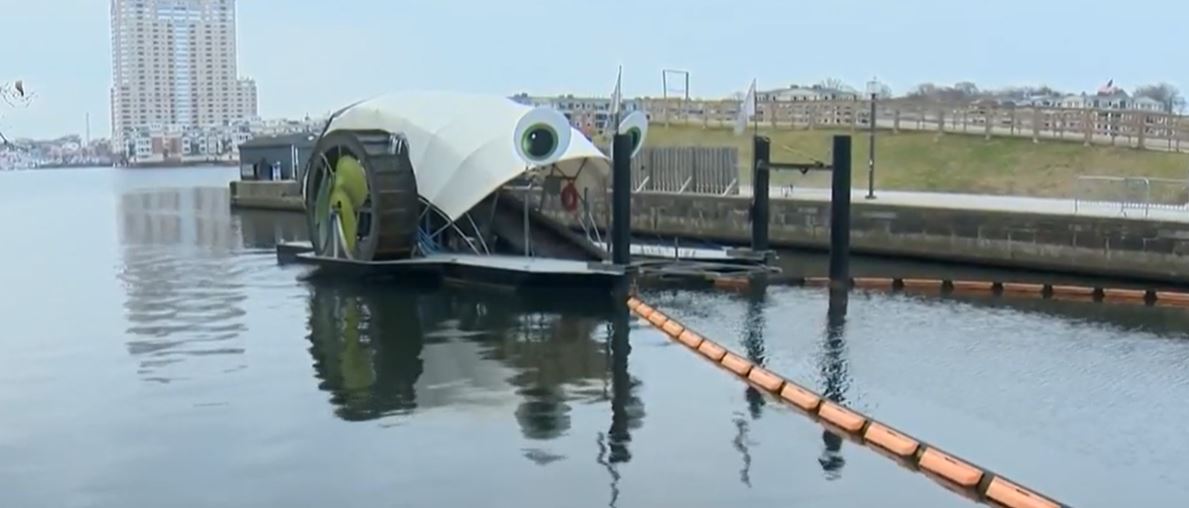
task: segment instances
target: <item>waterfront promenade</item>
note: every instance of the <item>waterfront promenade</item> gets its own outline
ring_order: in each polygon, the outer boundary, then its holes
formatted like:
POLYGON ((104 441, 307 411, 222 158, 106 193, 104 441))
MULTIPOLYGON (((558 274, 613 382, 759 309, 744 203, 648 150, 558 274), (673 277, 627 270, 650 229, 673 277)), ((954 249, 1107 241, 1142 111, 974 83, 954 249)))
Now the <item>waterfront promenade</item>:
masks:
MULTIPOLYGON (((1181 206, 1135 202, 1088 200, 973 194, 931 192, 875 190, 875 200, 867 200, 868 190, 855 187, 852 191, 852 202, 866 202, 878 204, 926 208, 940 208, 973 211, 1012 212, 1064 216, 1075 216, 1121 218, 1189 223, 1189 205, 1181 206)), ((814 201, 830 201, 830 190, 826 188, 774 186, 770 192, 770 197, 814 201)), ((740 195, 751 196, 751 185, 740 185, 740 195)))

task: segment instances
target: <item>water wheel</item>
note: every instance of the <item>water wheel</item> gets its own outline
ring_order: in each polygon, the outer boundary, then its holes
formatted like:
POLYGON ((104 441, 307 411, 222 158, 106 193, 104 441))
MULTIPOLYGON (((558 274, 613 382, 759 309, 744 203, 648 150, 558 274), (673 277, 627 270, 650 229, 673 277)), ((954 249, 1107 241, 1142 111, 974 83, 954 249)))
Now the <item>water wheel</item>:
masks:
POLYGON ((421 206, 419 202, 416 180, 408 153, 408 144, 403 136, 380 131, 337 131, 321 136, 308 163, 304 185, 304 200, 311 241, 316 255, 366 261, 405 259, 413 255, 421 206))

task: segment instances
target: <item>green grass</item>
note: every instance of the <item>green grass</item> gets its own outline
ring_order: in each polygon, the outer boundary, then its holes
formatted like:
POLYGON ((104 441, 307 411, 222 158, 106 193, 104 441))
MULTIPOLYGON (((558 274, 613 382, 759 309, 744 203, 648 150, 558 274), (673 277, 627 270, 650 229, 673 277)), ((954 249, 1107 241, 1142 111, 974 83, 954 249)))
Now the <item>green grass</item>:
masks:
MULTIPOLYGON (((1078 142, 1046 140, 1034 143, 1028 138, 994 138, 987 140, 977 135, 907 132, 880 131, 876 133, 876 189, 1022 195, 1048 197, 1067 197, 1071 195, 1076 175, 1142 176, 1183 179, 1189 178, 1189 154, 1172 153, 1097 145, 1088 147, 1078 142)), ((852 134, 854 186, 861 187, 867 182, 868 134, 862 131, 761 129, 760 133, 772 139, 772 160, 787 161, 829 160, 831 137, 836 134, 852 134)), ((735 146, 740 148, 740 166, 749 167, 751 159, 751 131, 736 137, 730 129, 651 125, 646 143, 650 146, 735 146)), ((806 175, 782 174, 774 176, 774 183, 827 187, 830 178, 824 173, 806 175)), ((749 179, 748 171, 740 169, 744 181, 749 179)))

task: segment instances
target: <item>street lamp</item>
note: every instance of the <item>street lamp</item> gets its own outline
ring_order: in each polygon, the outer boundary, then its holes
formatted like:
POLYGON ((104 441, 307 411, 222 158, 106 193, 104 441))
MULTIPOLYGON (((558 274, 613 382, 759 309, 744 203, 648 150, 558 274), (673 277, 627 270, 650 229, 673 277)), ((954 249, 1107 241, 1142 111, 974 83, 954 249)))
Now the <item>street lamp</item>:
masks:
POLYGON ((866 199, 875 199, 874 190, 875 148, 876 116, 876 104, 878 95, 880 91, 880 83, 874 78, 867 83, 867 91, 870 97, 869 130, 869 149, 868 172, 868 192, 866 199))

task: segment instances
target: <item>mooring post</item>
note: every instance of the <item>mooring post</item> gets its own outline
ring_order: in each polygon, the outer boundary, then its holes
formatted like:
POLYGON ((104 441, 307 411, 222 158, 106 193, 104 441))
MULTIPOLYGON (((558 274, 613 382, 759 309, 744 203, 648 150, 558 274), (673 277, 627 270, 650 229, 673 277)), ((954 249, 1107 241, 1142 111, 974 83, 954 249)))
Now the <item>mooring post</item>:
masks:
POLYGON ((633 141, 631 136, 626 134, 615 134, 613 138, 612 155, 613 160, 612 183, 612 260, 614 264, 625 266, 630 264, 631 212, 631 162, 633 147, 633 141))
POLYGON ((836 135, 833 139, 832 192, 830 226, 830 251, 829 270, 831 290, 848 290, 849 284, 850 204, 851 206, 851 137, 847 135, 836 135))
POLYGON ((753 195, 751 215, 752 229, 752 251, 761 254, 769 250, 769 220, 770 152, 770 138, 755 135, 753 145, 753 158, 752 187, 753 195))
POLYGON ((524 196, 523 219, 523 225, 524 257, 531 257, 531 247, 530 224, 529 201, 530 197, 527 191, 524 196))
POLYGON ((874 91, 871 95, 869 125, 869 149, 868 172, 868 193, 865 199, 875 199, 874 190, 875 154, 876 132, 876 121, 877 111, 876 109, 877 95, 874 91))

